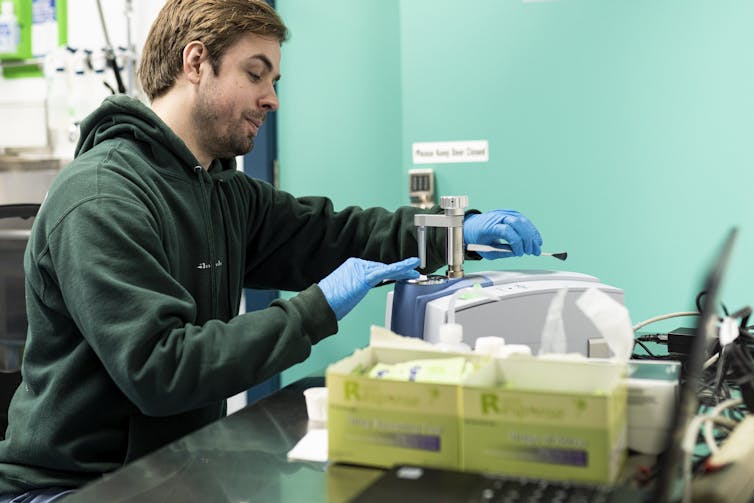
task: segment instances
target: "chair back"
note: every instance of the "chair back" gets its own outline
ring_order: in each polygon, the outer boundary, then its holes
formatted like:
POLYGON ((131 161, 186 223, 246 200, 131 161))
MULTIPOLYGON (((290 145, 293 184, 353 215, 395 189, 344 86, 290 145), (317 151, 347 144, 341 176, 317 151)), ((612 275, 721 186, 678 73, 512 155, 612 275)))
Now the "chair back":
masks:
POLYGON ((7 412, 10 401, 21 381, 21 364, 28 326, 26 314, 23 257, 30 233, 33 218, 39 210, 40 204, 9 204, 0 206, 0 438, 4 438, 7 425, 7 412))

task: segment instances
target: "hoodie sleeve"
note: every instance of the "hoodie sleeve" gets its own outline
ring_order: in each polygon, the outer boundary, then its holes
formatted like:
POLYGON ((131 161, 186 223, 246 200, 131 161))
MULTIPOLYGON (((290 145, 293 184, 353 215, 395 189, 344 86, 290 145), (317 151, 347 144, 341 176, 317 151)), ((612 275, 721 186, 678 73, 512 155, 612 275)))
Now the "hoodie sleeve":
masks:
MULTIPOLYGON (((330 199, 323 197, 308 197, 296 198, 286 192, 275 190, 265 184, 250 180, 251 202, 248 219, 250 226, 246 250, 246 287, 269 288, 298 291, 318 282, 351 256, 379 262, 390 263, 418 255, 417 234, 413 219, 418 212, 441 212, 439 208, 424 211, 411 207, 402 207, 393 212, 379 207, 362 209, 353 205, 336 212, 330 199), (287 272, 284 277, 279 273, 281 269, 287 272)), ((445 235, 443 229, 429 228, 427 243, 427 268, 422 272, 429 273, 440 267, 445 259, 445 235)))
POLYGON ((196 319, 197 307, 190 293, 171 276, 171 266, 161 245, 158 225, 144 208, 126 199, 113 196, 99 196, 85 200, 67 212, 49 232, 47 249, 39 256, 40 266, 46 274, 43 296, 48 304, 64 310, 122 392, 146 415, 170 415, 193 409, 242 391, 307 357, 314 342, 337 331, 337 323, 322 294, 315 285, 288 300, 277 300, 268 309, 238 316, 227 322, 215 320, 198 325, 190 321, 196 319))

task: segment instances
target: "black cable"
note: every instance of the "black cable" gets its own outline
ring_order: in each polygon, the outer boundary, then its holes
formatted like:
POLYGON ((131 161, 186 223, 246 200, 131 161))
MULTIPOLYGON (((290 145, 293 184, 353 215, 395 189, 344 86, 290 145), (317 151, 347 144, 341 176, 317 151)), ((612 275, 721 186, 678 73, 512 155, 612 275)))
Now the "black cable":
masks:
POLYGON ((638 345, 644 349, 647 354, 647 356, 649 356, 653 358, 657 358, 657 354, 656 356, 640 339, 636 338, 634 340, 634 345, 638 345))
POLYGON ((116 81, 118 92, 122 94, 127 93, 121 77, 119 68, 118 68, 112 45, 108 33, 101 4, 101 0, 97 0, 96 2, 98 10, 100 22, 105 40, 105 47, 106 59, 114 74, 116 81))
POLYGON ((702 308, 701 301, 704 296, 706 296, 707 292, 706 290, 703 290, 696 296, 695 303, 697 310, 697 311, 701 312, 702 308))
POLYGON ((644 342, 651 342, 661 344, 667 344, 667 334, 662 334, 657 333, 653 334, 646 334, 635 337, 635 339, 644 342))
MULTIPOLYGON (((707 296, 707 291, 703 289, 697 296, 695 300, 696 307, 699 312, 702 312, 702 299, 707 296)), ((724 303, 721 303, 721 307, 725 315, 728 316, 728 312, 727 308, 724 303)))
POLYGON ((741 317, 740 328, 744 328, 748 322, 749 318, 752 313, 752 309, 750 306, 746 306, 740 309, 731 316, 735 319, 741 317))
POLYGON ((122 94, 126 94, 126 89, 123 83, 117 63, 116 59, 113 53, 112 54, 112 49, 108 49, 107 53, 107 59, 108 63, 112 70, 114 74, 117 86, 118 93, 122 94))
POLYGON ((730 351, 732 355, 742 368, 740 371, 745 375, 750 375, 754 374, 754 362, 748 352, 741 349, 739 345, 735 344, 734 345, 730 345, 731 349, 730 351))
POLYGON ((729 345, 721 348, 719 352, 719 358, 716 365, 715 379, 714 392, 714 396, 718 396, 721 390, 728 365, 729 358, 728 357, 733 348, 729 345))

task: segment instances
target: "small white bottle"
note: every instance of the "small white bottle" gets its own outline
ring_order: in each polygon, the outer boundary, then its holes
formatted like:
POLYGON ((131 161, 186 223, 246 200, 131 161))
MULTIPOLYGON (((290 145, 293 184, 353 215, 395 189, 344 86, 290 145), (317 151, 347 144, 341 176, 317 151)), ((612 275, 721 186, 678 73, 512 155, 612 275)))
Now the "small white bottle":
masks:
POLYGON ((487 336, 485 337, 478 337, 475 342, 474 352, 482 354, 486 354, 496 356, 502 349, 505 344, 505 338, 493 336, 487 336))
POLYGON ((440 326, 438 334, 439 342, 435 344, 435 347, 442 351, 466 353, 471 351, 470 346, 462 342, 463 336, 463 329, 462 325, 454 323, 448 323, 440 326))
POLYGON ((0 54, 15 54, 18 50, 18 46, 20 39, 20 31, 18 23, 14 10, 14 1, 4 0, 0 7, 0 54))

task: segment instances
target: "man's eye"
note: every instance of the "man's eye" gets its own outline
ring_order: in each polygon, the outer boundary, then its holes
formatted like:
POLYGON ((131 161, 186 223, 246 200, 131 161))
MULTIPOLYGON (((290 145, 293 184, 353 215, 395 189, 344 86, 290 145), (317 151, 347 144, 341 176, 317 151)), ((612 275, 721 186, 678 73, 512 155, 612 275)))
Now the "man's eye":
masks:
POLYGON ((255 82, 259 81, 261 77, 259 75, 249 72, 248 73, 248 74, 250 78, 253 82, 255 82))

